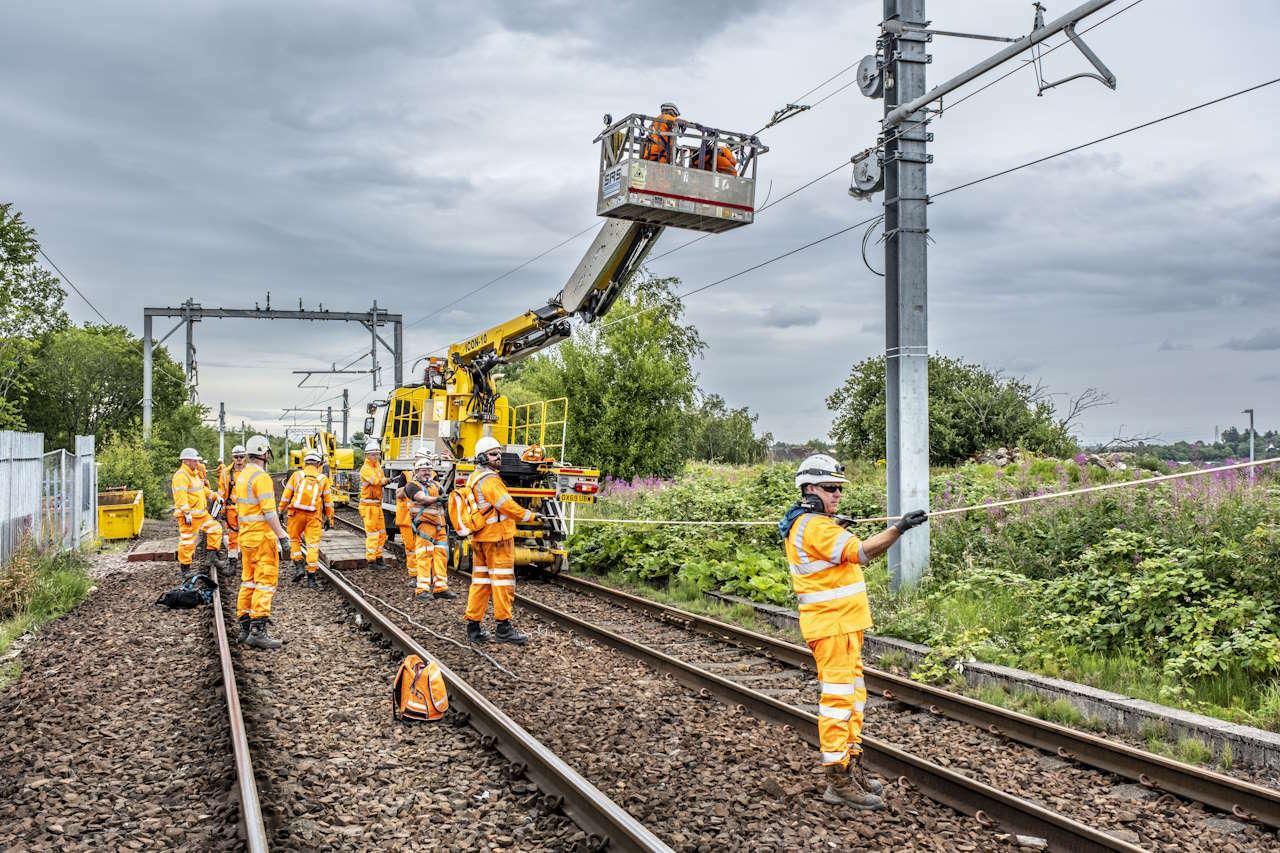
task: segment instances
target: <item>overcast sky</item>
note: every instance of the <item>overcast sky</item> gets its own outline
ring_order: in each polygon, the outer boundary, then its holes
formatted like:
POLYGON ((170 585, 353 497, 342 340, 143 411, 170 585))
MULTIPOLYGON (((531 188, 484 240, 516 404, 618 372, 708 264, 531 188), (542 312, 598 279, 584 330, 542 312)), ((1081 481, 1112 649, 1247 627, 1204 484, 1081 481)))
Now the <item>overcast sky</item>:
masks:
MULTIPOLYGON (((0 35, 0 200, 16 202, 55 262, 110 319, 141 333, 143 308, 195 299, 206 306, 250 307, 271 293, 272 306, 367 310, 372 299, 412 321, 593 223, 600 115, 653 111, 662 100, 676 100, 687 118, 730 129, 755 130, 778 108, 874 48, 882 2, 608 3, 66 2, 8 3, 0 35)), ((1135 432, 1206 441, 1253 405, 1262 427, 1280 424, 1279 170, 1273 146, 1280 85, 938 200, 931 208, 929 349, 1004 369, 1066 396, 1093 385, 1117 402, 1086 417, 1080 434, 1087 442, 1135 432)), ((932 192, 1279 75, 1268 46, 1280 32, 1280 5, 1262 0, 1216 3, 1210 16, 1202 0, 1147 0, 1086 36, 1120 81, 1117 92, 1080 80, 1036 98, 1033 74, 1025 69, 934 121, 932 192)), ((759 413, 761 427, 795 442, 825 434, 832 420, 823 402, 857 360, 883 352, 883 283, 861 263, 861 229, 689 299, 686 313, 710 346, 699 366, 702 387, 759 413)), ((298 389, 292 370, 353 358, 369 339, 357 326, 209 320, 196 328, 201 401, 262 423, 339 391, 298 389)), ((757 224, 706 240, 650 265, 693 288, 875 214, 881 206, 849 198, 847 168, 759 216, 757 224)), ((758 203, 802 184, 874 142, 881 106, 852 87, 766 133, 758 203)), ((559 289, 588 244, 584 235, 445 313, 405 329, 407 360, 540 304, 559 289)), ((1024 0, 934 0, 929 10, 938 28, 1022 36, 1031 26, 1024 0)), ((938 38, 931 45, 930 83, 939 82, 998 49, 994 43, 938 38)), ((1084 59, 1068 47, 1045 59, 1051 78, 1087 69, 1084 59)), ((73 320, 97 320, 88 305, 68 295, 73 320)), ((694 235, 667 231, 655 255, 694 235)), ((804 100, 810 104, 853 78, 849 73, 804 100)), ((353 403, 370 394, 367 378, 350 384, 353 403)))

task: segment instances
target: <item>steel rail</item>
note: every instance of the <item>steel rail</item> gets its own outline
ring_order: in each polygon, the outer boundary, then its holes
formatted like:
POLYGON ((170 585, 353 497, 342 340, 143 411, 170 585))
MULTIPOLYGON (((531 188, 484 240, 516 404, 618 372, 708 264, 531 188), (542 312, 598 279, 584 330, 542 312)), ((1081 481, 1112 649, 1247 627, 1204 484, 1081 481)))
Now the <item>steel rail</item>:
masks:
POLYGON ((443 663, 357 592, 340 573, 321 561, 319 567, 332 586, 388 640, 403 653, 411 653, 437 662, 448 687, 451 705, 464 713, 467 724, 482 734, 482 742, 495 748, 546 793, 548 805, 560 807, 578 826, 594 837, 588 840, 598 847, 629 851, 653 851, 672 853, 671 849, 635 818, 603 793, 443 663))
MULTIPOLYGON (((212 599, 214 618, 214 632, 216 636, 236 769, 241 819, 246 835, 246 844, 250 853, 265 853, 268 849, 266 829, 262 814, 238 693, 224 616, 221 597, 222 590, 219 586, 212 599)), ((212 578, 219 583, 215 569, 212 578)))
MULTIPOLYGON (((982 728, 992 733, 1137 782, 1272 827, 1280 827, 1280 792, 1240 779, 1190 765, 1106 739, 866 666, 863 671, 869 689, 892 701, 914 706, 982 728)), ((807 647, 654 601, 581 578, 563 575, 555 577, 552 582, 587 592, 623 606, 639 610, 667 622, 740 645, 791 666, 815 672, 812 656, 807 647)))
MULTIPOLYGON (((962 775, 873 738, 862 737, 865 764, 891 778, 905 778, 929 798, 985 823, 994 822, 1017 834, 1042 838, 1054 850, 1075 851, 1122 851, 1134 853, 1143 849, 1021 798, 962 775)), ((817 716, 602 627, 576 617, 521 594, 516 594, 514 604, 643 662, 706 696, 713 695, 762 719, 791 728, 805 741, 818 747, 817 716)), ((451 569, 455 575, 470 576, 465 572, 451 569)))

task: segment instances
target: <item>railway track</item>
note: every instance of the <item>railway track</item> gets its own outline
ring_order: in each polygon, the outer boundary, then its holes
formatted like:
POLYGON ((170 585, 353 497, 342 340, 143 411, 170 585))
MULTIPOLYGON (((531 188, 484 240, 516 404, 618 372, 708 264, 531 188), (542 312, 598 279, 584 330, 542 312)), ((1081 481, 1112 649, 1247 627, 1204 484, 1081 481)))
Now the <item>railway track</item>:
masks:
MULTIPOLYGON (((884 707, 870 712, 877 732, 906 717, 919 734, 909 741, 912 751, 938 756, 937 764, 871 737, 865 745, 868 765, 890 777, 905 777, 932 799, 1021 835, 1043 838, 1055 849, 1137 849, 1130 843, 1153 837, 1168 849, 1178 849, 1191 835, 1207 832, 1193 821, 1204 816, 1166 795, 1175 794, 1272 827, 1276 812, 1276 791, 1185 765, 1120 744, 876 671, 868 673, 869 687, 880 695, 884 707), (988 785, 974 777, 982 774, 939 747, 939 727, 949 725, 943 744, 959 738, 980 750, 1008 752, 1012 741, 1034 758, 1032 776, 986 772, 988 785), (1064 796, 1063 782, 1045 783, 1040 776, 1073 775, 1077 763, 1135 780, 1140 784, 1120 787, 1103 778, 1073 779, 1068 783, 1095 795, 1092 803, 1078 791, 1064 796), (885 722, 886 708, 912 708, 909 714, 900 710, 885 722), (1075 810, 1076 820, 1054 809, 1075 810), (962 773, 938 765, 952 762, 962 773), (983 740, 974 743, 975 729, 983 740)), ((517 604, 546 619, 630 655, 700 691, 750 711, 755 716, 791 727, 812 743, 817 740, 812 663, 806 648, 574 578, 560 577, 548 585, 538 585, 535 599, 524 585, 517 604)), ((1246 840, 1275 848, 1275 839, 1250 826, 1246 840)), ((1230 847, 1231 839, 1210 835, 1230 847)))
MULTIPOLYGON (((868 765, 933 801, 975 819, 980 825, 1003 829, 1005 838, 1041 839, 1055 850, 1135 850, 1141 848, 1085 824, 884 743, 870 741, 865 744, 868 765)), ((742 711, 779 725, 810 743, 816 743, 816 717, 809 712, 733 682, 721 676, 542 603, 521 594, 517 603, 567 633, 585 637, 611 648, 681 682, 699 697, 715 697, 742 711)), ((385 595, 407 597, 398 572, 371 572, 369 583, 377 583, 385 595)), ((806 762, 812 765, 812 752, 790 748, 806 762)))
MULTIPOLYGON (((1169 793, 1275 829, 1280 827, 1280 791, 1209 770, 1189 765, 1121 743, 996 706, 867 666, 864 673, 869 691, 882 698, 977 727, 991 734, 1137 782, 1159 794, 1169 793)), ((765 692, 801 706, 812 700, 815 672, 812 657, 807 647, 653 601, 579 577, 565 575, 554 578, 549 586, 570 592, 574 598, 556 597, 558 605, 581 607, 581 595, 604 602, 608 606, 590 609, 592 620, 607 627, 615 621, 609 614, 637 614, 647 617, 645 628, 667 631, 651 643, 661 650, 670 647, 681 658, 702 660, 714 668, 716 656, 729 646, 760 656, 747 669, 727 676, 737 683, 770 685, 765 692), (706 639, 703 643, 685 646, 691 632, 706 639), (796 680, 787 679, 787 673, 796 673, 796 680)), ((538 594, 545 596, 546 588, 540 587, 538 594)))
POLYGON ((225 594, 221 586, 213 597, 214 631, 222 677, 223 693, 229 725, 229 733, 234 757, 240 820, 246 846, 251 853, 264 853, 268 849, 266 828, 262 813, 240 701, 222 599, 225 594))

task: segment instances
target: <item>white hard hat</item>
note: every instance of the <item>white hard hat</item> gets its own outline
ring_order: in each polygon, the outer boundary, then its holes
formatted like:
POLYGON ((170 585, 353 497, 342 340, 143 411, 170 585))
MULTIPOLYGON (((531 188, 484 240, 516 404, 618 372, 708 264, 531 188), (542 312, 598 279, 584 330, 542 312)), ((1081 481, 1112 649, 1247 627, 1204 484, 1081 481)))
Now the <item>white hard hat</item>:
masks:
POLYGON ((232 448, 231 454, 233 457, 238 456, 242 456, 246 455, 246 451, 244 445, 237 445, 232 448))
POLYGON ((380 447, 379 442, 375 439, 371 439, 366 442, 364 450, 365 453, 380 453, 380 447))
POLYGON ((306 452, 304 456, 304 462, 319 462, 323 459, 321 454, 318 450, 312 449, 306 452))
POLYGON ((660 105, 660 113, 669 114, 676 116, 680 116, 680 111, 674 103, 670 102, 665 102, 660 105))
POLYGON ((500 449, 501 445, 496 439, 491 436, 483 436, 476 442, 475 449, 475 454, 479 456, 495 449, 500 449))
POLYGON ((419 453, 415 455, 414 462, 414 469, 429 468, 434 466, 436 460, 430 453, 419 453))
POLYGON ((182 450, 180 454, 179 459, 183 461, 188 460, 198 461, 200 457, 198 452, 195 448, 187 447, 182 450))
POLYGON ((251 456, 264 458, 270 454, 271 450, 269 442, 265 436, 259 435, 254 435, 247 440, 246 449, 247 455, 251 456))
POLYGON ((842 476, 844 469, 842 465, 831 456, 824 454, 815 454, 804 459, 800 465, 795 478, 795 486, 800 487, 806 484, 848 483, 851 481, 842 476))

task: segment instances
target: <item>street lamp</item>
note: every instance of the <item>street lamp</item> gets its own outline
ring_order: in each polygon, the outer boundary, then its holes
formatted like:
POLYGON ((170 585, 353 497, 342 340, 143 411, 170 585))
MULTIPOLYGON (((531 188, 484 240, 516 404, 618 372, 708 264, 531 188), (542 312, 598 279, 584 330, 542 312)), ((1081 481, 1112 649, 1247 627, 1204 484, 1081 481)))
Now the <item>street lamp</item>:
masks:
POLYGON ((1255 458, 1254 451, 1254 409, 1248 408, 1240 412, 1249 415, 1249 460, 1251 464, 1249 470, 1251 484, 1255 481, 1255 469, 1252 464, 1255 458))

